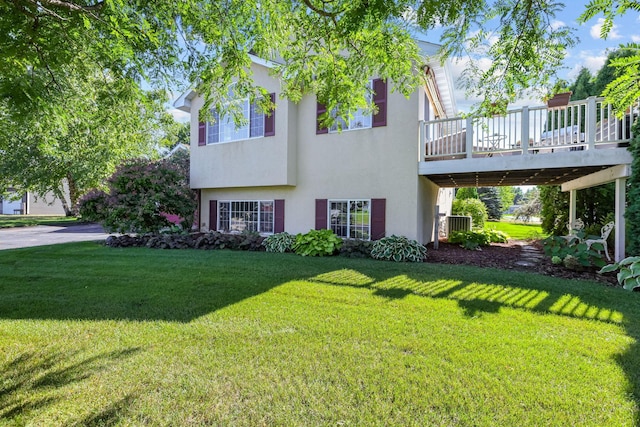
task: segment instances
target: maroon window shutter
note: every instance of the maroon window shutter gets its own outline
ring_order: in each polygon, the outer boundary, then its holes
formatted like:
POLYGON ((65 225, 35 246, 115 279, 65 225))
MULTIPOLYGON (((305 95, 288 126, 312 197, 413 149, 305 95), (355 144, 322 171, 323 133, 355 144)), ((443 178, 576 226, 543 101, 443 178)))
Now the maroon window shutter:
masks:
POLYGON ((316 199, 315 214, 315 229, 317 230, 324 229, 328 229, 327 215, 327 211, 328 199, 316 199))
POLYGON ((285 199, 278 199, 274 201, 274 210, 275 208, 274 217, 274 233, 280 233, 284 232, 285 206, 285 199))
POLYGON ((206 122, 199 122, 198 129, 198 146, 202 146, 206 145, 206 122))
POLYGON ((321 127, 320 120, 320 116, 325 113, 327 109, 325 105, 320 103, 321 102, 317 102, 316 126, 316 134, 327 134, 329 131, 329 129, 325 127, 321 127))
POLYGON ((214 231, 218 230, 217 229, 217 200, 210 200, 209 203, 209 230, 214 231))
MULTIPOLYGON (((275 107, 274 109, 264 115, 264 136, 266 137, 271 136, 275 136, 275 107)), ((271 101, 275 106, 275 93, 270 93, 270 97, 271 101)))
POLYGON ((377 108, 378 112, 373 115, 372 126, 373 127, 387 126, 387 85, 385 80, 381 79, 373 79, 373 90, 374 92, 373 101, 377 108))
POLYGON ((385 224, 386 220, 386 199, 371 199, 371 240, 377 240, 385 236, 386 232, 385 224))

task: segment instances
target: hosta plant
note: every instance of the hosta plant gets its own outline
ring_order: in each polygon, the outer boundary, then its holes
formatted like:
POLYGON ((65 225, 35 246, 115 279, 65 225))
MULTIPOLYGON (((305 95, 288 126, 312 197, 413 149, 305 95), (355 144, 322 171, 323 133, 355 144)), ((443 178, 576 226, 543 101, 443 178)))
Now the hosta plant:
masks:
POLYGON ((371 257, 380 260, 391 260, 397 262, 422 262, 426 256, 427 248, 415 240, 411 240, 403 236, 392 235, 381 239, 374 242, 371 252, 371 257))
POLYGON ((617 274, 617 279, 619 283, 623 288, 631 291, 640 290, 640 256, 636 256, 632 257, 628 257, 617 263, 606 265, 598 273, 605 273, 619 270, 617 274))
POLYGON ((268 252, 282 253, 291 251, 296 238, 295 236, 286 232, 281 232, 269 236, 262 242, 268 252))
POLYGON ((320 230, 311 230, 304 234, 297 234, 293 246, 293 250, 296 254, 304 256, 321 256, 332 255, 339 250, 343 242, 341 238, 335 235, 333 231, 328 229, 324 229, 320 230))

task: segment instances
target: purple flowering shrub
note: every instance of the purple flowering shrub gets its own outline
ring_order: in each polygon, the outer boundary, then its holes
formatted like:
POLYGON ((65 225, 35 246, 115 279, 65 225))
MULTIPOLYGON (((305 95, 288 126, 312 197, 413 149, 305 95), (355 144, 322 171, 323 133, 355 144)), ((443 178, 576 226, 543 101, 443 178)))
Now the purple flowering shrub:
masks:
POLYGON ((188 158, 179 157, 153 161, 137 159, 120 166, 112 176, 107 180, 108 192, 97 190, 92 191, 82 198, 79 204, 79 210, 82 217, 88 220, 98 222, 109 232, 130 233, 155 233, 164 228, 173 225, 167 218, 180 218, 183 230, 191 230, 197 204, 196 193, 189 188, 188 158))

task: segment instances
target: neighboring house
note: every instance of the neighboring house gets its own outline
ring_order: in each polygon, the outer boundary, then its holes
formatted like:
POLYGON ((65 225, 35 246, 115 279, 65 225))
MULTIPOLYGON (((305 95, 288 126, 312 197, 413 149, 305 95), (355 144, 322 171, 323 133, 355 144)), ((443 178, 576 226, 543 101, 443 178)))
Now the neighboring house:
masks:
POLYGON ((439 46, 419 41, 425 59, 424 70, 424 84, 408 98, 390 91, 388 83, 373 76, 372 85, 377 114, 365 115, 358 111, 341 132, 318 125, 318 116, 326 110, 313 96, 306 96, 297 104, 280 97, 280 81, 270 74, 272 63, 253 56, 252 70, 255 82, 269 91, 277 109, 270 115, 265 115, 246 100, 233 100, 243 104, 248 125, 237 129, 227 117, 219 117, 215 123, 202 123, 197 120, 204 98, 191 91, 184 94, 174 103, 176 107, 191 114, 191 186, 199 191, 199 229, 235 232, 250 230, 267 234, 280 232, 303 233, 313 229, 331 229, 341 237, 375 239, 394 234, 406 236, 424 243, 432 241, 436 216, 436 205, 440 205, 440 212, 449 212, 453 191, 443 190, 418 172, 418 141, 420 137, 419 121, 453 116, 456 110, 448 64, 441 65, 435 55, 439 46))
POLYGON ((25 193, 16 200, 12 197, 16 194, 15 190, 9 190, 11 194, 4 198, 0 196, 0 214, 5 215, 66 215, 61 202, 50 193, 41 196, 31 192, 25 193))

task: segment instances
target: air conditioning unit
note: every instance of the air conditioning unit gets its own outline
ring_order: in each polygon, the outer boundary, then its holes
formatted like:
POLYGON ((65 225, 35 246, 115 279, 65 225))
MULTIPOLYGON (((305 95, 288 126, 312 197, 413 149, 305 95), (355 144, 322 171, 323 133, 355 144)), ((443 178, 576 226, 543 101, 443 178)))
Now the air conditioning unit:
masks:
POLYGON ((454 231, 471 231, 472 220, 470 216, 458 216, 452 215, 454 216, 446 216, 446 223, 447 237, 454 231))

